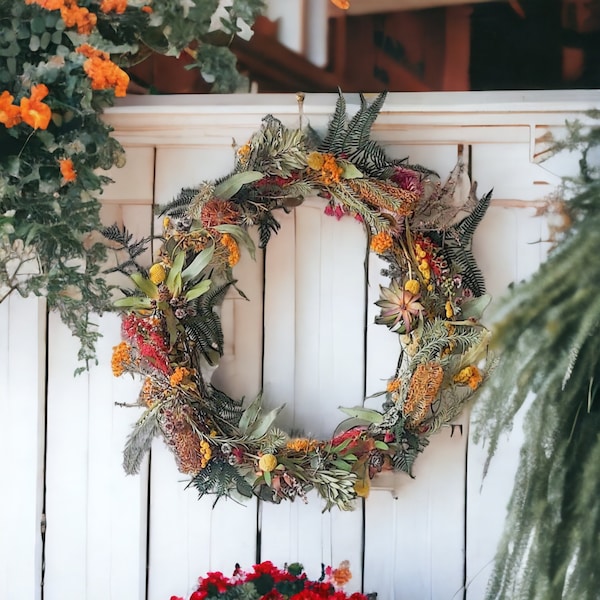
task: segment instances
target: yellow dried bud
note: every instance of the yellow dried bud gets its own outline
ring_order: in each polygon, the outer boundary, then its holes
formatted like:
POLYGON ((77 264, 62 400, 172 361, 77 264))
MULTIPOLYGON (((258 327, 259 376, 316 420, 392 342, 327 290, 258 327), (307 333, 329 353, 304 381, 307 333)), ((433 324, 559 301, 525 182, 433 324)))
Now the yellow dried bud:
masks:
POLYGON ((310 153, 307 158, 307 163, 310 168, 314 170, 320 171, 322 168, 325 161, 325 157, 320 153, 315 151, 310 153))
POLYGON ((149 272, 149 278, 153 283, 157 285, 165 281, 167 274, 163 264, 159 263, 155 263, 150 267, 149 272))
POLYGON ((273 471, 276 467, 278 463, 277 458, 272 454, 265 454, 259 458, 259 468, 264 472, 269 472, 273 471))
POLYGON ((411 280, 406 281, 404 285, 404 289, 415 295, 417 295, 420 291, 420 284, 417 280, 413 279, 409 279, 411 280))

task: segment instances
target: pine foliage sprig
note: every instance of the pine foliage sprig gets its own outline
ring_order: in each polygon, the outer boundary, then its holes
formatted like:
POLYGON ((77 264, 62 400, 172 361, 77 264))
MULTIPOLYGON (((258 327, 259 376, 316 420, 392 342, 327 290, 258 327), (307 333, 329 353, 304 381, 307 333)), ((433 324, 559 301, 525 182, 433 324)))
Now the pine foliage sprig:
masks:
MULTIPOLYGON (((566 600, 596 600, 600 586, 596 548, 600 533, 600 507, 597 499, 600 492, 600 405, 597 397, 600 378, 600 303, 597 292, 600 279, 600 262, 594 259, 600 253, 600 190, 598 169, 590 169, 583 159, 581 179, 565 182, 572 196, 565 205, 573 224, 559 240, 546 261, 531 279, 516 285, 496 315, 495 344, 500 351, 497 366, 477 406, 475 431, 478 439, 484 438, 488 445, 488 464, 497 448, 500 436, 512 427, 513 420, 528 398, 532 400, 525 415, 525 436, 505 528, 487 594, 488 599, 526 598, 532 600, 559 598, 566 600)), ((589 149, 598 147, 598 128, 586 138, 585 160, 589 149)), ((563 144, 581 144, 584 137, 563 144)))

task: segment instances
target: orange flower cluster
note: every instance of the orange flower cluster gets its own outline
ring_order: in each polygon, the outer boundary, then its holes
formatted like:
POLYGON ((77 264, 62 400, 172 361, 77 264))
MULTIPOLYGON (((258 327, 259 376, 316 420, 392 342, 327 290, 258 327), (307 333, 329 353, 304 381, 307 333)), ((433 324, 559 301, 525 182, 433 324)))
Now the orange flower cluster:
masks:
POLYGON ((309 154, 307 158, 307 165, 313 170, 320 171, 321 179, 325 185, 329 185, 333 183, 338 183, 343 172, 343 168, 338 165, 334 156, 329 153, 321 153, 316 151, 309 154))
POLYGON ((444 372, 439 362, 431 361, 417 366, 411 378, 407 395, 403 408, 403 412, 406 417, 406 426, 412 428, 416 428, 425 418, 429 409, 435 400, 443 380, 444 372))
POLYGON ((100 5, 100 9, 105 13, 112 11, 118 14, 124 13, 127 7, 127 0, 102 0, 100 5))
POLYGON ((108 53, 98 50, 87 44, 83 44, 77 48, 77 52, 84 55, 88 58, 83 65, 84 70, 92 82, 92 89, 99 90, 111 88, 115 88, 115 96, 120 97, 125 97, 129 81, 129 76, 121 69, 116 64, 111 61, 108 53))
POLYGON ((62 175, 66 182, 74 181, 77 174, 75 168, 74 170, 74 165, 71 159, 61 159, 59 162, 60 167, 60 171, 62 175))
POLYGON ((191 374, 190 370, 184 367, 177 367, 174 372, 170 377, 170 383, 172 387, 176 387, 177 385, 181 384, 183 380, 191 374))
POLYGON ((240 258, 240 254, 238 244, 232 236, 228 234, 224 234, 219 242, 228 249, 228 263, 231 267, 235 266, 238 262, 240 258))
POLYGON ((352 574, 349 567, 350 567, 349 561, 342 561, 338 568, 332 569, 330 576, 330 579, 336 588, 341 588, 345 586, 352 578, 352 574))
POLYGON ((80 7, 75 0, 25 0, 25 4, 36 4, 47 10, 60 10, 61 16, 67 28, 76 27, 79 34, 90 34, 97 22, 97 18, 95 14, 91 12, 85 7, 80 7))
POLYGON ((382 231, 373 236, 370 243, 370 249, 378 254, 382 254, 393 246, 393 240, 390 234, 384 231, 382 231))
POLYGON ((295 452, 302 453, 306 453, 314 451, 318 446, 319 442, 315 440, 304 438, 295 438, 290 440, 286 444, 286 448, 295 452))
POLYGON ((130 364, 131 362, 130 345, 126 342, 122 342, 115 346, 114 345, 112 354, 111 365, 112 371, 115 377, 121 376, 125 371, 126 365, 130 364))
POLYGON ((0 94, 0 123, 2 123, 8 128, 18 125, 22 121, 29 125, 35 129, 45 129, 48 127, 52 114, 49 106, 41 102, 48 94, 48 89, 46 85, 42 84, 32 85, 30 96, 22 98, 19 106, 13 105, 14 97, 6 90, 0 94))

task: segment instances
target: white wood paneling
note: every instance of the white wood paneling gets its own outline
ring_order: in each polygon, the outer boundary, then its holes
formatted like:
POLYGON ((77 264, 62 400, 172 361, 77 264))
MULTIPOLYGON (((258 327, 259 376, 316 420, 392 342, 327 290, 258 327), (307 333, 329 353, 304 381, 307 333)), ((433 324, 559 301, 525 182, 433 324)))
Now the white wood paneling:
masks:
MULTIPOLYGON (((522 433, 518 429, 506 438, 484 482, 481 471, 486 451, 468 438, 468 414, 462 417, 463 435, 441 431, 416 463, 414 481, 404 475, 376 480, 370 497, 350 513, 321 513, 320 501, 274 506, 251 501, 244 507, 227 500, 212 508, 213 498, 198 500, 159 439, 140 476, 124 477, 120 453, 137 411, 113 406, 136 399, 140 382, 113 378, 110 369, 111 348, 119 341, 119 320, 112 314, 98 320, 103 337, 98 347, 100 364, 75 379, 77 342, 53 314, 48 334, 46 513, 47 515, 45 600, 122 599, 158 600, 191 592, 198 576, 212 569, 230 573, 235 561, 248 567, 257 559, 303 562, 311 576, 318 576, 321 562, 334 565, 349 558, 355 576, 351 588, 379 592, 379 600, 445 600, 461 597, 465 573, 468 600, 482 598, 508 500, 522 433)), ((267 404, 287 403, 281 423, 324 438, 341 419, 337 406, 360 404, 366 395, 380 390, 394 369, 398 351, 396 337, 373 323, 382 263, 371 256, 365 280, 365 238, 360 225, 347 217, 339 222, 322 214, 323 202, 313 198, 292 215, 280 215, 283 229, 270 245, 266 255, 264 366, 262 333, 263 257, 243 258, 235 273, 250 303, 230 293, 222 309, 227 350, 213 381, 234 396, 252 398, 263 386, 267 404)), ((550 167, 535 164, 544 131, 560 131, 565 122, 598 103, 597 91, 539 93, 390 94, 372 132, 392 153, 437 169, 443 178, 455 164, 458 144, 471 148, 473 174, 481 194, 494 187, 494 201, 474 239, 475 252, 496 303, 500 302, 508 284, 532 274, 546 253, 544 220, 533 213, 569 166, 559 160, 550 167)), ((183 187, 226 174, 233 164, 235 145, 243 143, 269 112, 290 126, 298 126, 298 107, 294 95, 127 98, 106 114, 128 151, 128 167, 110 172, 116 181, 104 193, 104 221, 125 223, 136 236, 149 234, 153 221, 151 204, 169 202, 183 187)), ((10 600, 40 597, 42 545, 39 526, 43 496, 44 389, 45 321, 43 302, 13 298, 0 305, 0 409, 8 425, 0 441, 0 475, 8 491, 0 496, 0 598, 10 600)), ((322 131, 334 109, 335 95, 308 95, 304 103, 304 122, 322 131)), ((347 96, 349 113, 357 109, 358 96, 347 96)))
MULTIPOLYGON (((236 562, 249 567, 256 559, 257 502, 251 499, 245 506, 222 499, 213 510, 214 497, 198 500, 194 489, 185 489, 190 478, 177 472, 173 456, 161 440, 157 440, 152 449, 148 600, 161 600, 173 594, 185 595, 193 590, 199 576, 209 571, 219 570, 227 574, 232 574, 236 562)), ((213 383, 234 398, 257 396, 261 386, 262 326, 262 255, 259 251, 254 262, 243 249, 242 257, 234 272, 240 288, 251 301, 244 300, 232 289, 222 307, 223 328, 226 339, 225 353, 213 375, 213 383)), ((213 179, 226 174, 232 167, 235 154, 231 139, 220 147, 205 145, 200 137, 193 148, 161 148, 157 151, 155 193, 158 204, 165 204, 175 198, 183 187, 192 187, 207 179, 213 179)))
POLYGON ((45 345, 46 319, 45 302, 36 298, 24 299, 14 293, 0 305, 0 411, 3 426, 0 438, 0 480, 2 484, 0 499, 0 598, 7 600, 36 599, 41 598, 42 568, 42 536, 43 492, 45 393, 45 345))
MULTIPOLYGON (((280 422, 287 428, 318 439, 330 439, 335 427, 344 417, 337 407, 362 405, 364 381, 364 314, 365 276, 364 265, 366 238, 362 225, 350 217, 337 220, 324 214, 325 201, 311 198, 289 215, 277 215, 283 228, 270 242, 266 253, 264 383, 265 401, 271 406, 286 405, 280 422)), ((307 506, 299 502, 274 505, 263 503, 261 509, 261 559, 282 563, 297 561, 302 563, 311 576, 318 577, 322 563, 335 566, 343 560, 349 560, 353 569, 352 590, 361 589, 362 503, 357 501, 355 511, 341 515, 336 511, 322 514, 323 503, 312 493, 307 506)))

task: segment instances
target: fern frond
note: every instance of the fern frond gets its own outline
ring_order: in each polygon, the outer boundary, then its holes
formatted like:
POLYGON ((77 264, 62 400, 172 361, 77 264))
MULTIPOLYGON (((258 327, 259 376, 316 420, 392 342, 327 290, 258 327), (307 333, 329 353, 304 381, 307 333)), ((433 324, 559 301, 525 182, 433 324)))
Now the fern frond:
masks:
POLYGON ((334 112, 330 121, 327 132, 323 140, 319 145, 318 150, 325 153, 336 153, 336 147, 342 144, 347 127, 347 122, 346 105, 345 98, 339 89, 334 112))

